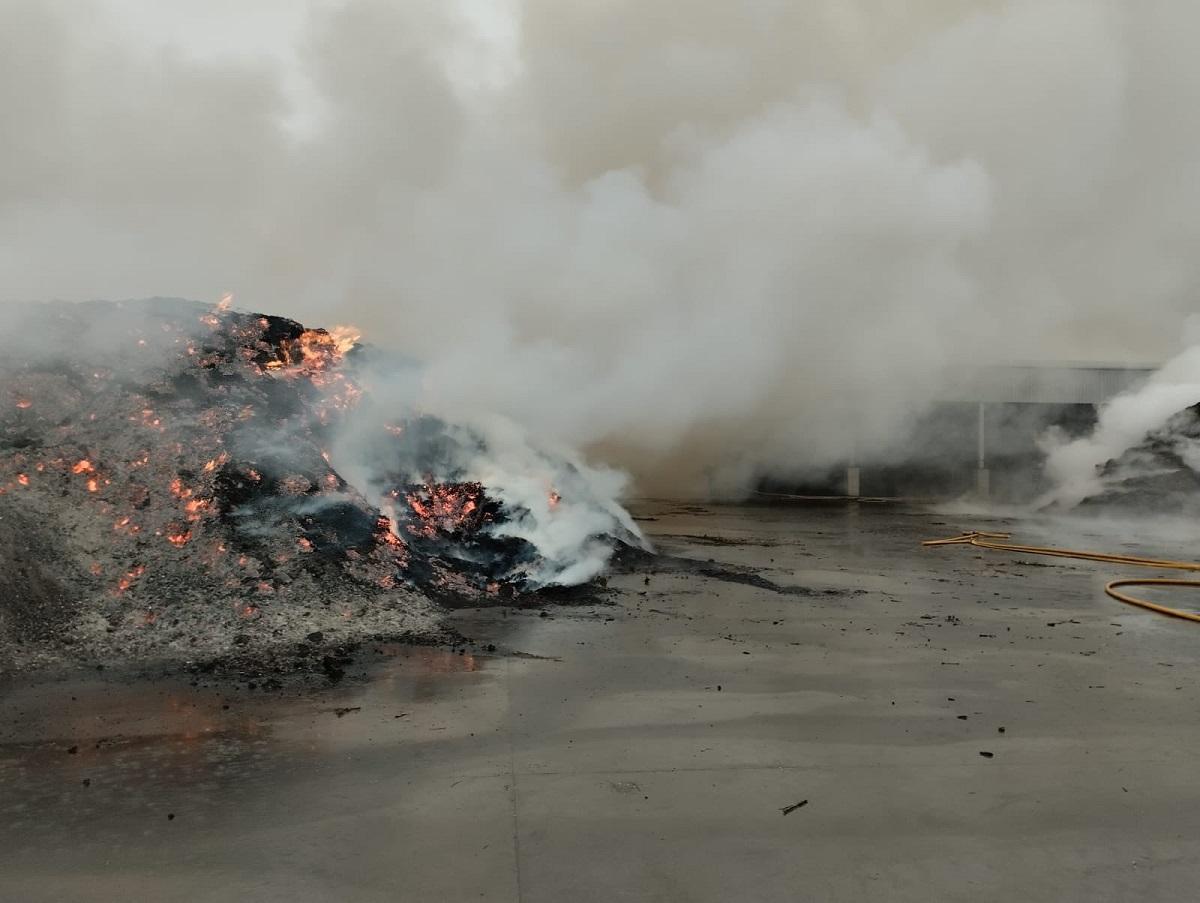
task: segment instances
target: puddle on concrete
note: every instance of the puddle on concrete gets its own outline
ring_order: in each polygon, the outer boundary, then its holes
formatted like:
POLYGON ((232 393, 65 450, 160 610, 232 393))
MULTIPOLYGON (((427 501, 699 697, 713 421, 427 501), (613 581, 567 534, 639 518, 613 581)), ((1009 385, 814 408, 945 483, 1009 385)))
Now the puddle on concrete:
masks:
POLYGON ((244 685, 193 686, 183 679, 148 681, 98 675, 6 688, 0 696, 0 841, 5 847, 71 843, 94 844, 103 838, 126 836, 133 827, 186 810, 194 821, 212 822, 228 807, 242 806, 269 784, 277 795, 293 775, 328 766, 332 756, 357 757, 373 749, 406 748, 415 753, 423 743, 452 741, 459 736, 488 728, 487 698, 497 676, 497 658, 437 648, 385 645, 377 647, 369 678, 364 683, 268 692, 249 691, 244 685))

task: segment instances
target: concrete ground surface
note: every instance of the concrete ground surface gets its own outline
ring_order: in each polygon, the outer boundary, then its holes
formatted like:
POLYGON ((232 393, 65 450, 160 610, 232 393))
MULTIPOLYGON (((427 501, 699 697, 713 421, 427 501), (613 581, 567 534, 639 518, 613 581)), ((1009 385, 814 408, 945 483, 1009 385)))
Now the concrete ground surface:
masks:
POLYGON ((0 900, 13 901, 712 901, 1195 900, 1200 882, 1200 783, 1194 773, 1200 726, 1195 699, 1200 626, 1122 606, 1102 595, 1103 582, 1125 572, 1101 565, 956 548, 922 549, 919 540, 973 528, 1012 528, 1019 540, 1192 558, 1179 533, 1119 523, 988 517, 882 506, 704 507, 663 502, 638 505, 642 526, 674 564, 612 578, 611 604, 533 611, 494 609, 456 613, 460 631, 498 647, 486 658, 431 648, 392 648, 369 681, 301 692, 121 680, 107 675, 7 683, 0 697, 0 900))

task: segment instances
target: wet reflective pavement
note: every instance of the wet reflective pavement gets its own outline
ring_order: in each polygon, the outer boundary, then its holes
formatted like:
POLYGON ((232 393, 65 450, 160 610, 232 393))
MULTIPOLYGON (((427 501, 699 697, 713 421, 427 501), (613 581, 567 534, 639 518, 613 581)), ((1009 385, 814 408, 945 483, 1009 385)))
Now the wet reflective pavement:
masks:
MULTIPOLYGON (((495 656, 404 646, 384 649, 368 681, 300 692, 123 680, 107 673, 64 681, 9 683, 0 688, 0 900, 596 900, 1179 900, 1195 895, 1200 789, 1191 774, 1200 728, 1195 699, 1200 628, 1118 606, 1098 591, 1110 573, 1095 565, 979 554, 974 549, 921 550, 919 539, 1002 522, 889 508, 707 508, 662 503, 638 510, 661 549, 707 566, 614 577, 612 604, 538 612, 495 609, 454 613, 461 632, 499 647, 495 656), (722 568, 752 568, 772 584, 741 583, 722 568)), ((1113 527, 1027 522, 1020 538, 1128 550, 1128 534, 1113 527)), ((1188 556, 1160 536, 1145 552, 1188 556)))

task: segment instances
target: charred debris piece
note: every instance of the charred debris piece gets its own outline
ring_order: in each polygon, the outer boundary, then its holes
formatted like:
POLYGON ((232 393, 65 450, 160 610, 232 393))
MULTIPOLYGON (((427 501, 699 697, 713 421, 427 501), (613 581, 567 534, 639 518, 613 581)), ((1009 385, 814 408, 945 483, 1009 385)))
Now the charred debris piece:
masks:
POLYGON ((0 339, 0 564, 0 641, 10 665, 119 656, 196 660, 223 654, 239 636, 238 650, 300 642, 318 630, 340 643, 353 636, 436 636, 440 604, 520 603, 526 596, 539 553, 528 541, 494 528, 521 513, 501 504, 480 482, 445 477, 446 469, 421 466, 467 435, 429 416, 378 422, 377 459, 354 462, 361 485, 345 480, 330 451, 339 427, 364 394, 357 374, 371 353, 348 328, 308 329, 293 320, 174 300, 37 305, 23 312, 21 324, 0 339))

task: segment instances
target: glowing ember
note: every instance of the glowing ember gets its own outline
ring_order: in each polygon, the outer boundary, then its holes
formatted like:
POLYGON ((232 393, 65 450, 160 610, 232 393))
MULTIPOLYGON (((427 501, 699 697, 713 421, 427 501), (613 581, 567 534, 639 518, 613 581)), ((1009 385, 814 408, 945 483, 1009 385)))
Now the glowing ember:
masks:
POLYGON ((401 548, 403 547, 403 541, 391 531, 389 526, 388 533, 382 534, 383 540, 385 543, 394 547, 401 548))
POLYGON ((408 492, 404 496, 410 509, 418 519, 418 523, 409 526, 410 531, 431 538, 440 532, 453 534, 469 527, 477 525, 477 515, 480 511, 480 502, 483 492, 482 486, 476 483, 466 483, 460 484, 442 483, 423 486, 408 492))
POLYGON ((203 468, 203 472, 210 473, 227 462, 229 458, 228 453, 222 452, 217 458, 207 461, 203 468))
POLYGON ((120 578, 115 591, 119 594, 125 592, 145 573, 146 569, 144 565, 137 565, 120 578))
POLYGON ((72 466, 72 473, 76 474, 91 473, 95 471, 95 469, 91 462, 85 459, 82 459, 72 466))
POLYGON ((394 531, 395 518, 384 515, 377 518, 375 534, 378 540, 398 552, 406 553, 407 549, 405 543, 394 531))
POLYGON ((211 500, 205 499, 194 498, 185 503, 184 509, 188 520, 193 522, 200 519, 211 510, 213 504, 211 500))
POLYGON ((21 399, 16 402, 16 407, 23 410, 31 407, 33 403, 29 400, 25 399, 21 399))
POLYGON ((349 407, 362 395, 360 388, 343 374, 334 372, 344 355, 354 347, 361 334, 358 330, 347 326, 337 326, 330 330, 316 329, 303 330, 297 337, 284 340, 280 343, 278 357, 262 364, 263 370, 291 378, 304 376, 314 385, 324 390, 324 403, 318 407, 317 414, 321 422, 326 422, 329 415, 329 408, 337 409, 349 407))
POLYGON ((26 474, 22 473, 17 475, 17 480, 20 485, 25 486, 30 485, 30 479, 26 474))
POLYGON ((181 547, 190 541, 192 534, 190 530, 179 531, 168 533, 166 537, 171 544, 177 547, 181 547))

